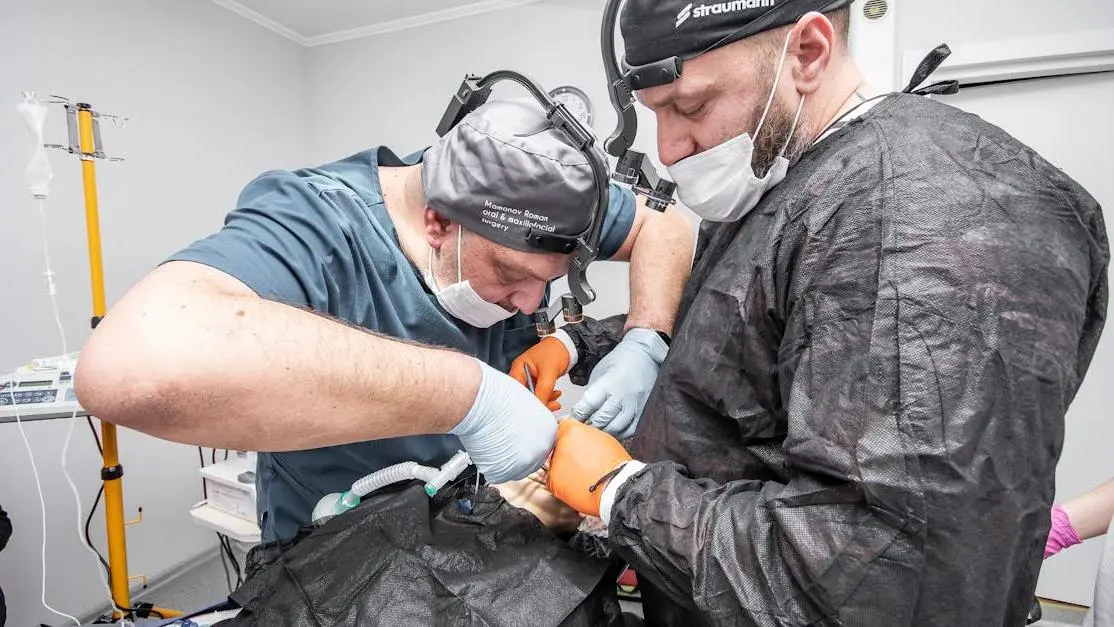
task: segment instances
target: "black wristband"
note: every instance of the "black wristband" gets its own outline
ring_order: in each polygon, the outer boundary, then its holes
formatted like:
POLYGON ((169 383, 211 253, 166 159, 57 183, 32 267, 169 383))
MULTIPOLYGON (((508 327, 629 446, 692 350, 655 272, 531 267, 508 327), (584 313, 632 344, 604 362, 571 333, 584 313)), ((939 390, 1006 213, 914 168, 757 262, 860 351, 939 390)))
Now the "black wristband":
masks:
POLYGON ((611 471, 606 474, 589 487, 589 492, 593 493, 598 489, 605 486, 609 481, 617 476, 629 462, 623 462, 611 471))

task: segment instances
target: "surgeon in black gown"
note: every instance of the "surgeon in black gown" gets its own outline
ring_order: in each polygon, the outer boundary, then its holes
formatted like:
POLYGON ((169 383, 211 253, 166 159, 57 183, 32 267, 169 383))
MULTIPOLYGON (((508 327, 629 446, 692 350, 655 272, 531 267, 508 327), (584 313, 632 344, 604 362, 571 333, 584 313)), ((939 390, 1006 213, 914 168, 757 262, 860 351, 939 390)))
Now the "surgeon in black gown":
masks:
MULTIPOLYGON (((635 92, 657 118, 658 151, 685 204, 704 219, 692 272, 669 351, 626 455, 606 433, 575 422, 561 428, 548 473, 552 492, 583 513, 599 514, 608 522, 611 546, 636 569, 644 586, 647 622, 659 625, 1024 625, 1038 578, 1067 410, 1088 369, 1106 317, 1109 247, 1097 200, 1062 171, 998 127, 928 96, 955 86, 921 84, 947 52, 941 47, 902 93, 882 93, 865 83, 847 46, 848 1, 766 0, 691 4, 684 0, 628 0, 619 18, 629 68, 679 58, 680 76, 635 92)), ((596 348, 617 341, 623 322, 607 320, 573 329, 577 342, 596 348)), ((587 359, 571 373, 584 380, 594 364, 587 359)))

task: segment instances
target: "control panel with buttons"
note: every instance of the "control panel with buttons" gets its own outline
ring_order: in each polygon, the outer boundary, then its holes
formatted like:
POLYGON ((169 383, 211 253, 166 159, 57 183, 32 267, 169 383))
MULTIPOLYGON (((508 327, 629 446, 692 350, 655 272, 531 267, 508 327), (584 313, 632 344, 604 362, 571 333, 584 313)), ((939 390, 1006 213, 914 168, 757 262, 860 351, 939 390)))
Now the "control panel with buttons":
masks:
POLYGON ((86 415, 77 401, 73 385, 73 375, 77 361, 77 353, 60 357, 37 359, 8 375, 0 376, 0 421, 14 420, 18 414, 19 419, 27 420, 77 415, 86 415))

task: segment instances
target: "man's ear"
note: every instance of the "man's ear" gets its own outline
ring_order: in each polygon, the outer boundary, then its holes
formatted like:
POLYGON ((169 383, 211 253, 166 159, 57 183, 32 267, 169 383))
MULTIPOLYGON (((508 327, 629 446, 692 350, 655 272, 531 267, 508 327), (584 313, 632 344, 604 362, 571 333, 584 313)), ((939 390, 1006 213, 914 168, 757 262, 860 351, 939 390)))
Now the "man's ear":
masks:
POLYGON ((820 78, 832 61, 832 56, 836 43, 834 27, 826 16, 817 12, 810 12, 801 18, 794 27, 790 42, 789 53, 795 61, 792 68, 792 75, 798 92, 807 95, 813 94, 820 88, 821 82, 820 78))
POLYGON ((441 247, 449 236, 452 231, 453 222, 432 209, 427 207, 423 215, 425 236, 430 246, 435 250, 439 251, 441 247))

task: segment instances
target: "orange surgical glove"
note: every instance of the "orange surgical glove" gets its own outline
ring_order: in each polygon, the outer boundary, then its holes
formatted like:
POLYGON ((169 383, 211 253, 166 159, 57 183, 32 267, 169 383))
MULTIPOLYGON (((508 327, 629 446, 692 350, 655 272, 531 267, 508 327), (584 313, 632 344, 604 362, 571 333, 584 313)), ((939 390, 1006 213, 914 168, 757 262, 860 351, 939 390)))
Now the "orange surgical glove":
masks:
POLYGON ((552 411, 558 411, 562 406, 556 401, 561 395, 561 390, 553 390, 557 380, 567 372, 570 366, 570 355, 564 343, 554 337, 546 337, 526 351, 513 361, 509 375, 525 386, 527 382, 525 371, 529 369, 530 375, 534 382, 534 392, 536 397, 552 411))
POLYGON ((559 423, 555 448, 550 459, 547 480, 548 488, 557 498, 581 513, 598 517, 600 513, 600 502, 608 480, 621 465, 633 460, 617 439, 603 431, 567 418, 559 423))

